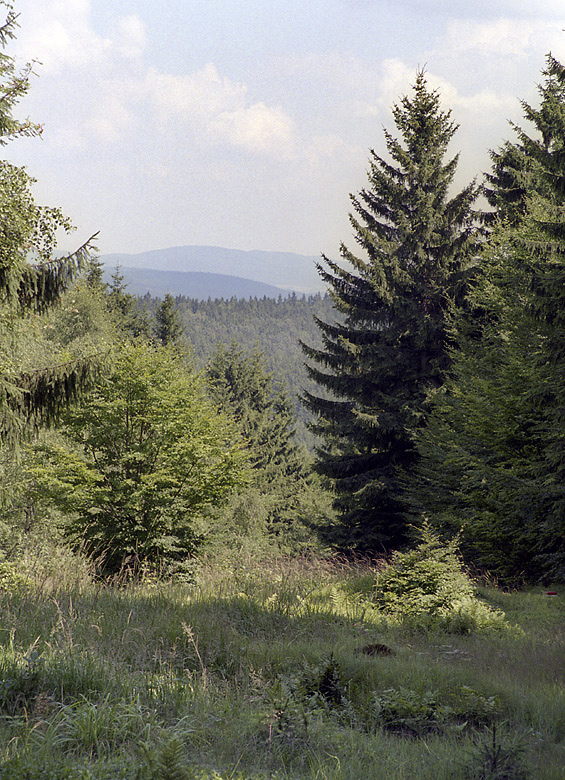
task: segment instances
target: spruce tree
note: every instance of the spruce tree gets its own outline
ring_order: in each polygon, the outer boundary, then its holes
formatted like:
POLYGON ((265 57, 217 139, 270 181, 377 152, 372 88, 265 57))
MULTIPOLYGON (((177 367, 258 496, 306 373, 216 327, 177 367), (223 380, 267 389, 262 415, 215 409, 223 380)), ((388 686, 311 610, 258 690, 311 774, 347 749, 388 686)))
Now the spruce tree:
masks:
MULTIPOLYGON (((13 445, 25 431, 28 423, 38 424, 49 422, 95 375, 99 364, 96 357, 72 357, 68 355, 46 354, 37 347, 33 334, 37 317, 56 303, 69 284, 87 264, 91 248, 91 240, 69 256, 61 258, 54 257, 57 232, 61 229, 69 233, 72 226, 59 209, 37 206, 30 189, 35 181, 23 169, 0 160, 0 343, 0 441, 13 445)), ((12 113, 19 100, 28 90, 32 65, 28 64, 21 70, 17 69, 14 59, 0 51, 0 144, 4 145, 17 137, 41 135, 41 127, 28 121, 18 121, 12 113)), ((10 4, 2 2, 7 11, 5 22, 0 27, 0 45, 3 49, 15 35, 17 17, 10 4)))
POLYGON ((284 389, 276 387, 272 374, 265 370, 263 354, 257 350, 245 353, 235 342, 228 349, 221 343, 207 365, 207 374, 213 400, 228 414, 236 420, 246 441, 252 473, 252 477, 247 495, 241 496, 236 511, 240 514, 256 514, 255 518, 249 518, 246 522, 253 520, 259 532, 275 536, 288 533, 296 517, 301 515, 299 506, 301 496, 310 491, 304 458, 294 442, 294 428, 295 416, 292 403, 284 389), (255 496, 254 502, 249 500, 251 495, 255 496), (262 517, 263 523, 256 522, 262 517))
POLYGON ((449 365, 449 321, 464 291, 466 273, 477 244, 472 205, 478 193, 474 182, 452 198, 449 194, 459 156, 445 161, 448 146, 456 130, 449 111, 441 111, 439 94, 428 89, 424 73, 418 72, 411 97, 405 97, 392 110, 400 141, 385 130, 386 144, 392 163, 371 151, 368 187, 351 199, 355 213, 350 218, 356 241, 364 254, 360 257, 341 245, 342 266, 324 256, 318 270, 330 289, 341 323, 318 322, 325 343, 323 349, 303 348, 312 363, 308 372, 321 388, 322 394, 305 393, 305 403, 317 418, 312 428, 325 442, 318 449, 317 469, 332 481, 342 522, 333 541, 342 546, 369 550, 398 547, 405 541, 406 527, 402 474, 412 469, 417 458, 413 439, 425 416, 427 393, 441 385, 449 365))
POLYGON ((256 349, 246 354, 235 342, 228 349, 221 343, 207 365, 207 375, 213 399, 228 413, 238 421, 242 434, 249 444, 251 465, 255 471, 262 472, 265 481, 269 482, 280 473, 289 474, 300 470, 300 460, 297 449, 293 442, 294 426, 294 417, 292 406, 284 389, 276 388, 272 374, 265 370, 263 353, 256 349))
POLYGON ((140 305, 139 300, 127 292, 127 284, 121 271, 121 267, 117 265, 111 277, 111 281, 107 289, 107 302, 110 313, 121 336, 126 339, 149 339, 151 329, 147 311, 140 305))
POLYGON ((563 202, 565 175, 565 70, 553 57, 548 57, 539 110, 524 104, 526 118, 534 124, 535 132, 530 135, 518 128, 518 143, 504 145, 508 169, 495 154, 491 196, 497 208, 489 243, 468 300, 468 312, 458 318, 455 358, 451 377, 442 394, 438 395, 418 445, 422 457, 412 491, 416 511, 425 513, 444 530, 456 532, 463 526, 464 553, 474 564, 489 569, 507 581, 565 579, 565 430, 563 411, 565 406, 565 209, 563 202), (505 186, 517 170, 535 172, 529 179, 518 210, 514 191, 505 186))
POLYGON ((183 332, 179 314, 175 306, 175 302, 171 295, 167 293, 164 299, 158 307, 156 313, 155 335, 158 341, 164 346, 171 344, 177 343, 183 332))
POLYGON ((562 77, 562 65, 548 54, 545 68, 542 72, 546 80, 537 87, 541 99, 539 108, 532 107, 525 101, 521 101, 525 118, 534 125, 537 135, 532 137, 515 123, 510 123, 519 138, 516 142, 506 141, 500 149, 491 151, 492 171, 485 174, 486 182, 482 190, 494 211, 485 217, 491 225, 495 219, 504 220, 513 225, 517 225, 527 212, 529 198, 536 193, 555 203, 560 201, 559 187, 549 172, 555 165, 557 147, 563 147, 562 133, 565 122, 565 83, 562 77))

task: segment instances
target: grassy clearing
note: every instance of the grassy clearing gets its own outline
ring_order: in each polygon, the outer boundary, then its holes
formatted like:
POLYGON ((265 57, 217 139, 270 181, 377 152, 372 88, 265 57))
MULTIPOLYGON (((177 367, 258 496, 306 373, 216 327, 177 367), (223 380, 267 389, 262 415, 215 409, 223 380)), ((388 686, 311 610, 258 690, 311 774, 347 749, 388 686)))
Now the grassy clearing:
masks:
POLYGON ((74 580, 67 565, 45 577, 38 566, 34 576, 11 592, 0 592, 0 779, 80 778, 102 780, 148 780, 284 778, 290 780, 426 780, 519 779, 562 780, 565 763, 565 702, 563 676, 565 603, 562 596, 548 597, 541 590, 515 594, 481 588, 481 598, 504 612, 512 628, 478 634, 454 634, 387 621, 370 602, 374 572, 370 567, 282 560, 201 566, 192 584, 145 583, 112 587, 91 581, 82 570, 74 580))

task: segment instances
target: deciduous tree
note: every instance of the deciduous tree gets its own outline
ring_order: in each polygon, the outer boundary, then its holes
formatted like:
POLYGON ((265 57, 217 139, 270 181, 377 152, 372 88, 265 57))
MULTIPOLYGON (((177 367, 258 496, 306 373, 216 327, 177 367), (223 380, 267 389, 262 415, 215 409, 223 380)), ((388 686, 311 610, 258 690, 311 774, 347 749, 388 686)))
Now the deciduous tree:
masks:
POLYGON ((119 352, 111 375, 83 398, 80 405, 65 412, 62 430, 73 447, 48 447, 48 466, 36 469, 35 476, 43 492, 69 519, 66 532, 71 541, 99 560, 105 571, 115 572, 124 567, 158 566, 192 555, 197 548, 200 535, 195 523, 207 508, 223 505, 234 489, 245 480, 245 458, 241 441, 233 423, 210 404, 200 377, 187 368, 184 361, 173 348, 154 348, 144 343, 124 345, 119 352))

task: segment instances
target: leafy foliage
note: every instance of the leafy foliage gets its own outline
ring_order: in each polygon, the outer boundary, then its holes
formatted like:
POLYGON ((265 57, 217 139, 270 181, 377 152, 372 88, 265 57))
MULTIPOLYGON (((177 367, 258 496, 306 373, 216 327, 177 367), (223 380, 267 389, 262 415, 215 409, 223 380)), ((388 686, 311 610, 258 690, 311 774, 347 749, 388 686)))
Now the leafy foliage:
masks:
POLYGON ((55 505, 69 516, 66 534, 77 545, 83 545, 90 555, 99 559, 106 570, 116 572, 126 565, 135 568, 141 565, 159 566, 194 553, 199 539, 194 520, 208 507, 221 505, 243 480, 244 459, 240 442, 230 420, 216 412, 206 397, 201 379, 187 368, 174 348, 154 348, 142 343, 135 345, 124 345, 116 357, 112 374, 86 397, 78 407, 65 413, 62 430, 74 445, 72 449, 48 445, 49 465, 35 468, 35 479, 55 505))
POLYGON ((375 720, 375 724, 389 731, 421 737, 430 732, 439 733, 450 730, 461 731, 469 726, 478 727, 488 725, 497 719, 500 706, 495 697, 486 697, 467 687, 463 686, 454 690, 448 699, 442 700, 440 693, 428 690, 420 691, 403 688, 389 688, 375 693, 372 700, 372 715, 375 720))

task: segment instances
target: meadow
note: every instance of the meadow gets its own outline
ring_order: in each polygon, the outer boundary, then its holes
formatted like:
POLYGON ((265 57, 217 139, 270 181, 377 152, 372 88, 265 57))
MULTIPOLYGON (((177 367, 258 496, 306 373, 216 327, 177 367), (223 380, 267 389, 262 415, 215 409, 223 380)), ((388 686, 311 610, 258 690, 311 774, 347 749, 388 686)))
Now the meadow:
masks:
POLYGON ((376 608, 373 597, 376 563, 313 559, 256 561, 235 556, 198 564, 186 582, 164 582, 149 578, 136 582, 98 582, 85 563, 62 552, 47 562, 30 560, 18 572, 0 571, 0 779, 7 780, 342 780, 562 780, 565 763, 565 603, 562 595, 547 596, 543 587, 507 592, 490 585, 478 586, 479 599, 505 613, 505 625, 474 632, 449 631, 430 624, 390 620, 376 608))

